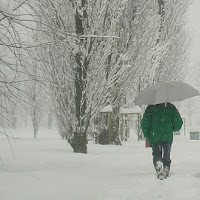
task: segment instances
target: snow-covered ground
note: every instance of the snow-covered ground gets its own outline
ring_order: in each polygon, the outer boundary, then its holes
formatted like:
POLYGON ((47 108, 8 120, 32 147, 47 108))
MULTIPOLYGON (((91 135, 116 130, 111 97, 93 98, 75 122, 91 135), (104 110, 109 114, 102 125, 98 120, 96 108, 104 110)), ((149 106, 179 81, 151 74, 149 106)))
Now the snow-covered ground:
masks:
POLYGON ((20 139, 10 140, 14 154, 14 158, 8 142, 6 138, 0 138, 0 151, 2 163, 0 165, 0 200, 98 200, 191 200, 198 200, 200 197, 200 141, 191 141, 185 136, 175 136, 172 151, 172 159, 171 176, 165 180, 161 181, 156 178, 152 162, 151 148, 144 148, 144 141, 137 141, 133 138, 128 141, 123 143, 123 146, 106 145, 104 146, 95 144, 91 141, 88 145, 88 154, 78 154, 74 153, 69 145, 57 135, 56 131, 49 131, 44 129, 39 132, 38 139, 32 139, 32 133, 27 130, 21 130, 18 135, 20 139))

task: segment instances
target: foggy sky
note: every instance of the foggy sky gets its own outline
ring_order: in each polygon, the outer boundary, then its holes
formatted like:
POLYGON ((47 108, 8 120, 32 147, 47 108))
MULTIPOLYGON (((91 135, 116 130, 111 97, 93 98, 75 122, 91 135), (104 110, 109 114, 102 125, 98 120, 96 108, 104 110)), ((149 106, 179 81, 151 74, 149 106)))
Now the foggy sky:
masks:
POLYGON ((192 52, 192 61, 195 62, 199 61, 200 63, 200 19, 200 0, 192 0, 192 4, 189 9, 188 16, 188 24, 189 28, 192 38, 193 38, 191 42, 192 52))

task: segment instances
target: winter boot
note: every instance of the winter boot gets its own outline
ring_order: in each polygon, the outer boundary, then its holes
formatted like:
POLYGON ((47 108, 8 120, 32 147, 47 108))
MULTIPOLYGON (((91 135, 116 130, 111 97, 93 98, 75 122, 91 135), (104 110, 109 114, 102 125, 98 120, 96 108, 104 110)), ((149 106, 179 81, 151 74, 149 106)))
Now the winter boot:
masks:
POLYGON ((168 166, 164 166, 164 167, 163 173, 165 177, 166 179, 169 175, 170 167, 168 166))
POLYGON ((155 164, 155 167, 158 179, 162 180, 166 178, 165 174, 164 173, 163 163, 161 161, 157 161, 155 164))

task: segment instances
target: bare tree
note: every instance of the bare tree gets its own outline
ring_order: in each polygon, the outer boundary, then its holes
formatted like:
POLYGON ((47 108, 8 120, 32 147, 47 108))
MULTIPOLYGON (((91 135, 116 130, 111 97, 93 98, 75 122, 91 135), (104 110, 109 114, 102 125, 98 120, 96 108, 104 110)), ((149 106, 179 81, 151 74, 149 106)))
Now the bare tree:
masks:
POLYGON ((32 53, 31 57, 29 57, 29 69, 27 75, 28 80, 29 80, 25 86, 25 90, 27 94, 27 100, 28 104, 27 108, 28 112, 30 109, 30 114, 32 122, 34 134, 34 138, 36 138, 38 133, 39 127, 42 120, 43 114, 45 110, 46 101, 44 100, 46 99, 45 96, 44 84, 42 84, 41 75, 41 70, 39 66, 40 64, 37 60, 35 55, 34 57, 35 52, 31 51, 32 53))
MULTIPOLYGON (((100 110, 100 106, 104 105, 109 94, 106 94, 107 88, 111 86, 115 82, 106 81, 106 69, 104 65, 107 61, 116 39, 120 37, 115 36, 117 19, 121 16, 121 10, 116 10, 121 5, 120 1, 107 1, 93 2, 81 1, 81 3, 75 2, 69 3, 63 1, 62 6, 57 2, 47 1, 49 2, 41 2, 41 5, 46 4, 45 8, 48 8, 48 13, 40 10, 34 7, 35 12, 40 12, 41 20, 45 20, 45 24, 48 23, 49 31, 45 38, 54 39, 54 45, 48 47, 48 51, 42 52, 45 54, 43 58, 48 58, 45 69, 50 64, 52 68, 48 71, 54 81, 53 84, 50 82, 53 93, 53 98, 56 103, 55 108, 55 112, 58 112, 57 119, 61 131, 72 146, 75 152, 81 152, 86 153, 87 149, 87 132, 92 117, 100 110), (67 29, 68 33, 71 32, 71 36, 60 37, 60 33, 67 29), (53 14, 56 17, 49 21, 49 16, 53 14), (64 14, 67 9, 69 11, 67 16, 64 14), (71 26, 71 24, 75 24, 75 26, 71 26), (58 32, 54 30, 58 28, 58 32), (73 34, 77 37, 72 37, 73 34)), ((118 64, 113 67, 112 73, 119 77, 120 72, 116 75, 118 64)), ((48 29, 46 25, 45 30, 48 29)))
POLYGON ((23 72, 24 68, 22 62, 22 58, 23 50, 20 45, 21 45, 21 40, 19 32, 19 28, 15 25, 18 20, 21 20, 19 15, 17 14, 18 10, 26 1, 20 2, 8 1, 4 0, 6 1, 1 1, 0 12, 0 43, 1 47, 0 54, 0 91, 1 99, 0 108, 1 112, 0 117, 1 133, 5 134, 9 136, 7 131, 5 130, 11 128, 9 127, 16 128, 16 112, 19 105, 23 103, 24 99, 25 92, 21 89, 23 85, 23 72))
POLYGON ((186 73, 189 60, 188 55, 190 38, 189 38, 185 27, 186 21, 186 12, 191 1, 182 2, 174 0, 169 0, 171 1, 166 2, 162 0, 158 0, 158 7, 159 5, 158 13, 161 19, 160 24, 159 35, 154 55, 155 59, 153 64, 155 67, 155 73, 154 82, 158 82, 164 79, 171 80, 180 80, 184 79, 186 73))

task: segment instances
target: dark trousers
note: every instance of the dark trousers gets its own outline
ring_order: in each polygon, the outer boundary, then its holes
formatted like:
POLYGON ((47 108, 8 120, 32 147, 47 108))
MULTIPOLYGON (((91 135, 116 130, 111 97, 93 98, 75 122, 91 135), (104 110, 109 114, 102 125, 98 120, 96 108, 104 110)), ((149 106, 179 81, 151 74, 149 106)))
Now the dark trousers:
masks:
POLYGON ((155 167, 157 161, 161 161, 163 163, 164 169, 166 166, 170 168, 171 161, 170 156, 171 149, 172 143, 173 142, 160 142, 162 143, 157 143, 152 147, 153 163, 155 167))

